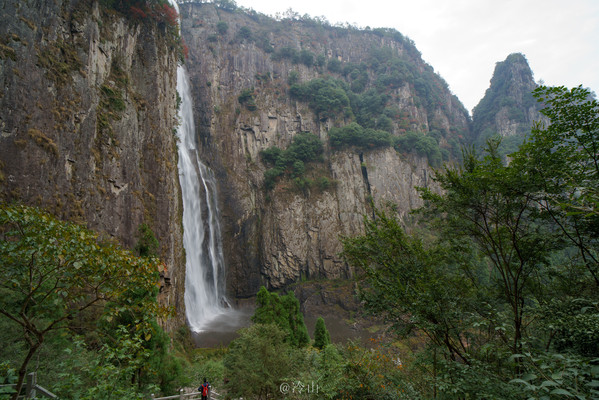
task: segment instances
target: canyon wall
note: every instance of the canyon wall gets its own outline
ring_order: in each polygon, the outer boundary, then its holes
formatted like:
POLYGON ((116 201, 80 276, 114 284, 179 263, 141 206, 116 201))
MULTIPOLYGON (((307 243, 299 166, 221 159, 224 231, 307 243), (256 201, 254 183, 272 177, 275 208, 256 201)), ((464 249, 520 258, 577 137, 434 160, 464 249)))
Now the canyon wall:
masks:
MULTIPOLYGON (((277 20, 246 10, 220 8, 208 3, 186 3, 181 5, 183 37, 189 49, 186 64, 193 87, 196 119, 202 158, 216 173, 219 183, 219 195, 223 216, 225 252, 228 269, 229 292, 236 297, 253 296, 262 283, 270 288, 280 288, 302 279, 349 278, 353 273, 340 256, 340 236, 361 234, 363 217, 372 214, 371 202, 382 207, 388 202, 396 204, 399 215, 407 220, 409 211, 422 204, 415 187, 432 185, 432 170, 426 157, 412 151, 389 147, 332 149, 328 141, 329 129, 351 123, 352 117, 323 117, 307 104, 290 96, 291 81, 306 83, 319 77, 350 81, 345 73, 325 67, 333 60, 342 66, 371 62, 373 49, 392 54, 396 63, 407 63, 413 77, 385 90, 388 105, 403 117, 393 121, 392 134, 398 138, 408 130, 428 135, 434 130, 441 131, 440 145, 447 145, 447 141, 469 133, 469 118, 462 104, 452 95, 443 82, 422 59, 411 41, 395 31, 374 31, 332 27, 313 20, 284 19, 277 20), (275 146, 285 150, 301 132, 310 132, 318 136, 324 145, 324 156, 306 165, 306 179, 325 183, 307 185, 285 178, 279 179, 272 189, 265 188, 264 173, 268 168, 261 156, 261 151, 275 146), (430 77, 439 88, 434 102, 426 102, 417 87, 425 77, 430 77), (245 106, 240 98, 244 92, 252 95, 251 107, 245 106), (308 61, 302 61, 285 54, 308 55, 308 61)), ((364 66, 366 89, 373 88, 377 76, 364 66)))
POLYGON ((160 245, 158 252, 165 265, 161 273, 160 302, 177 310, 176 317, 166 324, 169 330, 185 322, 183 298, 185 269, 181 222, 182 209, 177 167, 176 134, 176 68, 179 60, 178 41, 164 24, 151 20, 135 20, 114 10, 100 6, 98 1, 56 0, 8 0, 2 2, 0 20, 0 194, 2 201, 17 201, 42 207, 65 219, 86 224, 90 228, 116 239, 126 247, 133 249, 140 236, 139 229, 144 223, 153 231, 160 245))

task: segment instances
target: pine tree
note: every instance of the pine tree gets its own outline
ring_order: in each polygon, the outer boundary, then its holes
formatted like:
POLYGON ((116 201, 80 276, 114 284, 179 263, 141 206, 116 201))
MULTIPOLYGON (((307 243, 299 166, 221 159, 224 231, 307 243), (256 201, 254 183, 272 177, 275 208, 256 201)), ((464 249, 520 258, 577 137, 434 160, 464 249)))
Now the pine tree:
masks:
POLYGON ((316 322, 314 333, 314 347, 322 349, 331 343, 330 335, 325 325, 324 319, 321 317, 319 317, 316 322))
POLYGON ((286 295, 280 296, 276 293, 270 293, 265 287, 261 287, 256 299, 257 307, 251 321, 258 324, 275 324, 288 333, 288 342, 295 347, 303 347, 309 344, 310 340, 298 300, 292 291, 286 295))

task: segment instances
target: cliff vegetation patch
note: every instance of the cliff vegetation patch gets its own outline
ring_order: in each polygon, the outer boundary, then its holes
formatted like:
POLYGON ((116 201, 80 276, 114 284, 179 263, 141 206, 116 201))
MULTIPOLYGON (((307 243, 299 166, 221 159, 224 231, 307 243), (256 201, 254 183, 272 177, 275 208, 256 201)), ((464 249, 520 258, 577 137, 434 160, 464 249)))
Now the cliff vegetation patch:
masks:
MULTIPOLYGON (((313 162, 322 161, 323 145, 320 139, 314 134, 305 132, 297 134, 288 148, 283 150, 275 146, 271 147, 260 152, 261 159, 266 165, 271 167, 264 172, 264 184, 267 191, 273 189, 279 179, 283 177, 292 179, 296 186, 302 190, 315 183, 306 179, 305 175, 306 171, 306 164, 313 162)), ((328 187, 328 183, 320 179, 317 184, 322 187, 328 187)))

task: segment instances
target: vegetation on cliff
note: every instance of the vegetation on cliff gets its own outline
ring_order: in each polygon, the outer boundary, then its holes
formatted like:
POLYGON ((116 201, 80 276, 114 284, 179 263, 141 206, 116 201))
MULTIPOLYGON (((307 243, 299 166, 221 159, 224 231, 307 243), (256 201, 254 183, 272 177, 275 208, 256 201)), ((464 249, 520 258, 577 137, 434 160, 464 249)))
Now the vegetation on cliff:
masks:
POLYGON ((307 132, 296 135, 293 139, 292 143, 287 149, 283 150, 275 146, 269 148, 261 151, 260 155, 264 163, 272 168, 266 170, 264 174, 264 183, 266 190, 271 190, 279 177, 291 177, 300 189, 311 183, 305 179, 306 163, 314 162, 322 160, 323 146, 321 140, 315 135, 307 132))
POLYGON ((465 144, 464 137, 435 124, 431 120, 431 126, 426 130, 410 121, 406 111, 401 111, 395 104, 398 89, 407 84, 414 88, 416 105, 424 107, 431 116, 437 108, 448 111, 443 99, 449 91, 446 83, 427 68, 421 73, 416 64, 408 59, 400 57, 394 50, 388 47, 372 49, 367 62, 355 63, 343 63, 335 59, 329 61, 328 70, 341 75, 342 80, 330 77, 314 79, 304 83, 292 82, 289 91, 291 97, 300 101, 307 102, 318 118, 339 121, 329 132, 329 139, 334 150, 349 146, 356 146, 362 149, 399 145, 402 152, 414 151, 421 155, 426 155, 433 166, 440 166, 441 162, 458 158, 460 153, 460 144, 465 144))

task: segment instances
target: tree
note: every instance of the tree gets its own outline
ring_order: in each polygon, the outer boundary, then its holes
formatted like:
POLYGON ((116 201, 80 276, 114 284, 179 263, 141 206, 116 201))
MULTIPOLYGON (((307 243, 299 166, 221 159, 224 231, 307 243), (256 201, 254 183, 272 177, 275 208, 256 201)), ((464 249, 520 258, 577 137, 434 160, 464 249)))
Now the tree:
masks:
POLYGON ((551 126, 536 126, 530 140, 515 153, 509 166, 503 163, 498 150, 500 141, 489 140, 486 155, 481 158, 472 151, 464 151, 463 166, 436 171, 434 178, 442 190, 420 189, 426 204, 417 213, 423 217, 417 234, 407 235, 395 215, 376 210, 372 219, 365 220, 364 236, 343 239, 345 259, 359 272, 361 295, 368 310, 384 317, 403 333, 415 328, 426 334, 435 355, 432 361, 435 380, 433 387, 453 398, 464 398, 474 394, 488 398, 519 398, 523 386, 532 396, 564 395, 583 398, 596 396, 597 373, 591 366, 599 353, 596 246, 599 232, 599 219, 597 214, 599 106, 588 91, 582 89, 542 88, 536 93, 548 104, 543 113, 550 118, 551 126))
POLYGON ((393 216, 380 209, 375 209, 375 218, 364 220, 364 235, 352 238, 343 238, 343 256, 349 264, 355 267, 360 281, 360 295, 368 311, 384 318, 402 337, 417 329, 425 333, 434 345, 441 347, 450 359, 470 363, 469 348, 466 337, 469 294, 472 290, 469 282, 462 277, 460 269, 455 269, 447 260, 448 253, 440 246, 426 245, 417 237, 405 233, 400 222, 393 216))
POLYGON ((290 373, 292 365, 291 348, 286 339, 289 333, 274 324, 266 324, 260 323, 241 330, 239 338, 235 339, 229 346, 229 350, 224 359, 224 364, 228 381, 227 388, 232 396, 237 397, 265 399, 282 397, 279 386, 290 373))
POLYGON ((539 211, 529 190, 532 183, 521 175, 519 170, 503 165, 497 150, 499 142, 489 141, 488 154, 483 160, 478 160, 473 152, 464 154, 464 168, 450 169, 436 174, 435 179, 444 191, 440 194, 434 193, 429 189, 422 189, 423 199, 428 202, 428 215, 436 218, 436 226, 443 237, 451 241, 466 239, 472 242, 491 268, 490 278, 500 300, 506 302, 511 312, 511 351, 519 354, 522 350, 523 332, 525 328, 526 298, 539 294, 542 289, 539 278, 548 262, 548 255, 560 247, 560 241, 551 227, 539 223, 539 211))
POLYGON ((310 342, 303 316, 300 310, 299 302, 292 291, 286 295, 280 296, 276 293, 270 293, 265 287, 261 287, 257 295, 256 301, 257 305, 252 321, 258 324, 275 324, 288 334, 287 339, 288 343, 295 347, 304 347, 310 342))
POLYGON ((325 320, 321 317, 319 317, 316 322, 314 333, 314 347, 322 350, 325 347, 331 343, 330 335, 325 325, 325 320))
POLYGON ((534 198, 543 215, 551 220, 564 236, 578 251, 579 259, 593 279, 595 286, 599 286, 599 258, 596 251, 599 241, 599 132, 599 104, 590 91, 579 86, 570 90, 564 87, 549 87, 541 86, 534 91, 534 96, 547 105, 540 112, 551 120, 549 125, 538 124, 533 128, 530 138, 513 156, 512 166, 537 185, 531 188, 534 198))
POLYGON ((138 231, 139 239, 135 246, 135 250, 137 254, 142 257, 157 256, 159 248, 159 244, 156 238, 154 233, 151 229, 147 224, 144 223, 139 226, 138 231))
MULTIPOLYGON (((0 283, 0 315, 21 326, 27 346, 27 352, 18 371, 17 394, 22 387, 28 363, 43 343, 48 332, 66 327, 67 322, 96 304, 102 305, 109 301, 129 296, 128 288, 135 287, 135 291, 151 293, 156 289, 157 271, 157 260, 136 257, 116 244, 100 239, 98 235, 78 225, 61 221, 47 213, 31 207, 2 204, 0 208, 0 256, 3 266, 4 279, 0 283)), ((151 297, 142 297, 143 301, 152 301, 151 297)), ((122 309, 127 310, 127 304, 121 304, 122 309)), ((144 332, 144 326, 139 325, 140 332, 144 332)))

